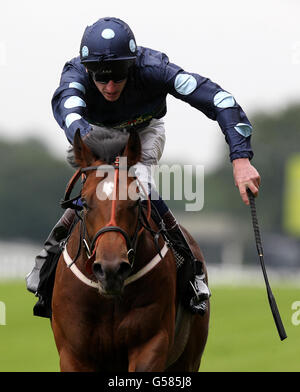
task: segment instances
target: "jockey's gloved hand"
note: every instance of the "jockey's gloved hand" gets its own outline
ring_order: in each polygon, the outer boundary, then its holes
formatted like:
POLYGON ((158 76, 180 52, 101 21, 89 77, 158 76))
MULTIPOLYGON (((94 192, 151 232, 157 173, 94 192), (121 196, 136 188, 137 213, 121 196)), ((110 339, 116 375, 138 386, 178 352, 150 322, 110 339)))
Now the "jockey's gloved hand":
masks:
POLYGON ((84 141, 91 132, 93 132, 94 126, 92 125, 91 124, 89 130, 84 132, 85 133, 81 133, 81 137, 83 141, 84 141))

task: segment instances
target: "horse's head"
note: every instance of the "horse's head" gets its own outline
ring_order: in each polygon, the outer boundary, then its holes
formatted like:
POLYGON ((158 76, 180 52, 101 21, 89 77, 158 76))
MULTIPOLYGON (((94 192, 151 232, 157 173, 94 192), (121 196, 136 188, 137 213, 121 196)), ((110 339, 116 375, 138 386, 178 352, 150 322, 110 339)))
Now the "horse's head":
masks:
POLYGON ((92 133, 83 142, 78 131, 74 139, 74 154, 75 162, 79 165, 84 176, 85 176, 81 194, 82 203, 84 208, 83 215, 83 220, 90 243, 91 256, 88 263, 90 270, 98 280, 100 293, 104 295, 120 295, 124 286, 124 282, 131 272, 134 255, 135 245, 138 235, 138 225, 140 209, 140 202, 136 180, 129 169, 140 160, 141 146, 138 134, 134 132, 130 136, 117 132, 114 136, 110 134, 102 140, 97 139, 97 135, 92 133))

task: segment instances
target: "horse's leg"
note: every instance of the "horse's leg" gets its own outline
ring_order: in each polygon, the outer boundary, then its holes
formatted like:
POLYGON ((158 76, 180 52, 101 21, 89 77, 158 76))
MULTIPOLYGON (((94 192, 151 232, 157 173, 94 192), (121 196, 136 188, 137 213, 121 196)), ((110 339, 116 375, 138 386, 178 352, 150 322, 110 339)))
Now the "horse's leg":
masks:
POLYGON ((92 365, 85 363, 81 360, 76 357, 72 352, 66 349, 62 349, 59 354, 60 354, 60 368, 61 372, 93 372, 98 371, 92 365))
POLYGON ((200 366, 202 355, 204 351, 208 336, 209 320, 210 306, 208 300, 208 307, 206 312, 204 316, 195 315, 191 327, 190 336, 184 351, 183 352, 176 362, 171 365, 166 371, 169 372, 198 372, 200 366))
POLYGON ((148 372, 163 371, 165 367, 166 360, 169 347, 169 337, 166 331, 162 330, 146 342, 136 347, 129 349, 129 363, 128 372, 148 372))
MULTIPOLYGON (((74 332, 70 329, 69 334, 64 330, 60 324, 57 319, 57 313, 58 313, 64 310, 62 307, 57 306, 58 302, 56 297, 54 296, 54 301, 52 307, 54 312, 52 318, 51 325, 53 332, 57 349, 59 354, 60 362, 60 368, 61 372, 93 372, 98 371, 93 366, 82 358, 72 350, 72 344, 68 338, 69 335, 73 336, 74 332)), ((65 323, 68 321, 66 319, 65 323)))

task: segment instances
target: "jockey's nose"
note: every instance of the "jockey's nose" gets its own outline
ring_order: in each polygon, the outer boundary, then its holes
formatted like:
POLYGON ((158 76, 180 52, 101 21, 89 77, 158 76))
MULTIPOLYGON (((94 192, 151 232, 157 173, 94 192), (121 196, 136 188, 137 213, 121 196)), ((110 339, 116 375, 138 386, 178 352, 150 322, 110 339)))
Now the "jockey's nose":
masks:
POLYGON ((112 93, 116 91, 118 87, 118 86, 114 81, 111 80, 106 84, 105 88, 107 92, 112 93))

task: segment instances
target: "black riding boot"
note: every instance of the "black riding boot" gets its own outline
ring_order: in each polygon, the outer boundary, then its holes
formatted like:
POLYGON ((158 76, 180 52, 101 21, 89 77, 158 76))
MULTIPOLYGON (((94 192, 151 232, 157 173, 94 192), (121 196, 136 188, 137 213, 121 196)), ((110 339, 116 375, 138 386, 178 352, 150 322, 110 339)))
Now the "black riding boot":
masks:
POLYGON ((54 279, 54 274, 56 266, 53 265, 53 259, 60 251, 59 245, 67 236, 75 216, 75 211, 72 209, 67 209, 61 218, 51 231, 44 244, 44 247, 40 253, 35 257, 35 265, 33 269, 26 277, 26 282, 27 290, 35 294, 39 299, 34 308, 34 314, 44 317, 50 317, 48 312, 52 313, 49 309, 52 292, 51 288, 49 287, 50 292, 48 294, 48 288, 52 283, 48 279, 54 279))
POLYGON ((202 261, 197 259, 194 255, 185 237, 185 236, 171 211, 169 209, 162 217, 170 241, 173 246, 176 253, 183 258, 185 262, 190 261, 193 267, 194 273, 194 282, 190 281, 191 288, 193 293, 189 303, 189 307, 193 313, 197 313, 203 316, 206 311, 207 307, 206 301, 211 295, 210 291, 205 281, 206 279, 204 274, 202 261))

